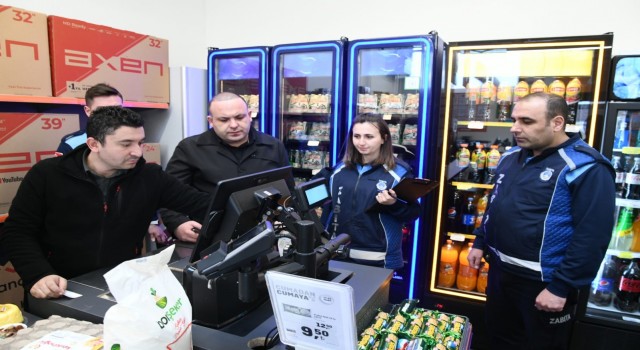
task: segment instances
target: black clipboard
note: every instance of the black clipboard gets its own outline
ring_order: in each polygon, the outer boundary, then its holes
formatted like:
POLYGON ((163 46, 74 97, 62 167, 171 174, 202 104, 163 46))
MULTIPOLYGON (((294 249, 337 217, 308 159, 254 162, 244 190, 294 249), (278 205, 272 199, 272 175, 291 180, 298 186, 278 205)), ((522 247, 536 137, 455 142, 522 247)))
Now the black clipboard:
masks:
MULTIPOLYGON (((417 178, 403 178, 397 185, 392 188, 396 194, 397 198, 402 201, 408 203, 412 203, 416 202, 418 198, 425 196, 433 190, 438 187, 438 182, 427 179, 417 178)), ((375 210, 379 211, 382 205, 376 201, 376 202, 369 207, 367 211, 375 210)))

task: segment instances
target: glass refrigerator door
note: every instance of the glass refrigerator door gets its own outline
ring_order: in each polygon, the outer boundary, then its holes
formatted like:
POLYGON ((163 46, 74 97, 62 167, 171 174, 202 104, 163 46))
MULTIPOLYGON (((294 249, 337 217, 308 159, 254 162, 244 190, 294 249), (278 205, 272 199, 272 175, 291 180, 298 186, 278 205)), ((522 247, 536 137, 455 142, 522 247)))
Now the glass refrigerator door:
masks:
POLYGON ((244 98, 248 105, 254 128, 264 132, 268 126, 266 119, 267 103, 267 84, 268 48, 264 47, 229 49, 220 50, 216 49, 210 51, 208 57, 208 95, 209 99, 221 92, 231 92, 239 95, 244 98))
MULTIPOLYGON (((346 137, 357 114, 368 113, 380 114, 390 127, 394 153, 412 167, 415 177, 434 179, 436 167, 427 168, 426 164, 434 161, 438 142, 432 132, 437 128, 438 116, 432 115, 434 94, 432 90, 440 83, 434 83, 434 76, 439 77, 439 70, 435 67, 436 55, 441 48, 436 47, 441 44, 437 37, 409 37, 387 39, 354 41, 349 43, 347 94, 347 124, 345 130, 346 137)), ((394 279, 408 289, 409 298, 413 297, 416 268, 416 259, 421 230, 422 220, 418 219, 410 225, 406 225, 403 243, 403 255, 405 262, 405 273, 394 275, 394 279)))
POLYGON ((601 265, 598 275, 592 284, 586 307, 585 316, 594 321, 629 330, 637 330, 640 323, 640 268, 631 269, 631 262, 640 263, 640 196, 633 186, 638 186, 640 178, 640 169, 634 169, 637 163, 640 167, 640 103, 609 103, 607 115, 607 125, 614 131, 613 144, 607 143, 612 151, 606 155, 610 157, 616 171, 616 180, 617 192, 615 216, 616 222, 607 254, 601 265))
POLYGON ((525 95, 538 91, 550 92, 563 96, 569 104, 571 110, 566 131, 579 133, 592 145, 594 140, 596 125, 602 121, 604 112, 598 102, 602 100, 610 50, 610 38, 588 40, 571 38, 544 41, 524 40, 520 43, 502 41, 483 44, 472 43, 453 45, 449 48, 445 110, 445 124, 448 128, 445 133, 440 174, 440 186, 429 288, 431 292, 468 299, 484 301, 488 263, 479 270, 468 267, 466 257, 470 244, 474 239, 473 230, 480 225, 493 184, 493 172, 502 153, 515 145, 510 130, 512 125, 510 114, 513 103, 525 95))
POLYGON ((281 139, 286 146, 297 182, 307 181, 322 168, 335 165, 339 148, 340 117, 342 89, 343 42, 323 42, 317 43, 283 45, 274 47, 272 52, 273 100, 271 105, 272 111, 272 135, 281 139))

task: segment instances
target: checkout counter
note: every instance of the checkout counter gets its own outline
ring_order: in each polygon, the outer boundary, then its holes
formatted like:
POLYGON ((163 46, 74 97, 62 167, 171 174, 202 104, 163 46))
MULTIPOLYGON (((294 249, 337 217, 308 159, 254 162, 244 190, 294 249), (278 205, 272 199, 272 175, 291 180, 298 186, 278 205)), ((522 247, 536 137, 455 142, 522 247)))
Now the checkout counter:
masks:
MULTIPOLYGON (((68 290, 83 295, 74 299, 63 297, 59 299, 37 299, 28 297, 29 313, 41 318, 46 318, 56 315, 97 323, 101 323, 106 312, 115 302, 102 275, 109 270, 99 270, 68 281, 68 290)), ((261 348, 267 334, 277 326, 269 300, 268 299, 241 318, 219 329, 194 324, 192 330, 194 349, 246 349, 261 348)), ((392 271, 385 269, 331 260, 329 264, 330 275, 351 286, 354 291, 354 307, 356 314, 356 327, 362 331, 371 321, 379 309, 387 305, 392 271)), ((191 251, 190 245, 182 243, 175 249, 170 266, 177 278, 182 282, 182 273, 191 251)), ((285 349, 285 345, 280 343, 272 349, 285 349)), ((215 313, 216 309, 206 311, 215 313)))

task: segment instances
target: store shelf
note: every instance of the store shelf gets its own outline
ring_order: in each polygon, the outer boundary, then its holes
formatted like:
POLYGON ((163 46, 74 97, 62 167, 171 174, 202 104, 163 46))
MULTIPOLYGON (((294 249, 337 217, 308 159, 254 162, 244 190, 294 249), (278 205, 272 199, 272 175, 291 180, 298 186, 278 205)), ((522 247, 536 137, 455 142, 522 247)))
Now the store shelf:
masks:
MULTIPOLYGON (((32 103, 47 104, 85 105, 85 100, 80 98, 50 97, 19 95, 14 95, 0 94, 0 102, 32 103)), ((148 102, 128 101, 124 101, 124 107, 137 108, 162 109, 169 109, 169 103, 156 103, 148 102)))
POLYGON ((620 198, 616 198, 616 203, 615 201, 616 206, 621 207, 623 207, 640 208, 640 200, 636 200, 620 198))
POLYGON ((490 184, 483 184, 468 182, 459 182, 453 181, 451 184, 457 188, 461 190, 466 190, 476 188, 492 189, 494 185, 490 184))
POLYGON ((622 253, 626 254, 630 254, 632 258, 632 259, 636 259, 640 258, 640 252, 624 251, 612 249, 607 249, 606 255, 620 256, 622 253))
POLYGON ((468 126, 469 129, 481 129, 488 126, 495 127, 499 127, 510 128, 513 126, 513 122, 502 122, 480 121, 458 121, 457 124, 459 125, 468 126))

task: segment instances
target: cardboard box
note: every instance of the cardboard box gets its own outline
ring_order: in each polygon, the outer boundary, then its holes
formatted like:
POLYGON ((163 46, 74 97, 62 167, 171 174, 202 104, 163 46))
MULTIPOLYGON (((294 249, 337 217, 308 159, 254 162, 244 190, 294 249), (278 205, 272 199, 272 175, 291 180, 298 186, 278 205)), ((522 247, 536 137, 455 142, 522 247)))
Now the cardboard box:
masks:
POLYGON ((51 83, 51 72, 49 56, 49 47, 47 27, 47 15, 45 14, 8 6, 0 5, 0 94, 11 94, 45 96, 52 96, 51 83))
POLYGON ((168 40, 72 19, 49 15, 48 19, 53 91, 54 96, 83 98, 87 89, 98 83, 107 83, 118 89, 127 101, 169 103, 168 40))
POLYGON ((37 161, 55 156, 55 152, 62 137, 79 129, 79 116, 74 114, 10 113, 0 113, 0 214, 7 213, 12 201, 19 186, 27 172, 37 161))
POLYGON ((145 159, 147 163, 154 163, 160 165, 161 165, 160 143, 145 143, 144 145, 143 152, 143 156, 145 159))
POLYGON ((5 264, 0 264, 0 304, 14 304, 23 309, 24 290, 22 285, 22 281, 10 262, 6 262, 5 264))

